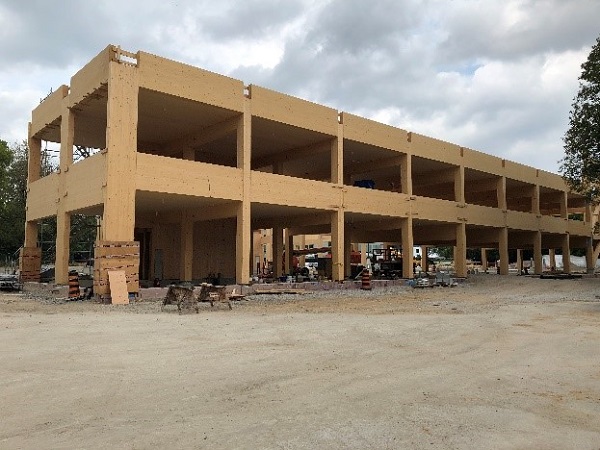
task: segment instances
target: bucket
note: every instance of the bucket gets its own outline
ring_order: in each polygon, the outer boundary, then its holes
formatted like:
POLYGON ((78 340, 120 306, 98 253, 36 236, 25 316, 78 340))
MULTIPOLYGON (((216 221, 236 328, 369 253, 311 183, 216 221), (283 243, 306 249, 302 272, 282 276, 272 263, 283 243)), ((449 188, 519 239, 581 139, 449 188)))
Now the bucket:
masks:
POLYGON ((364 269, 361 275, 361 289, 364 290, 371 290, 371 278, 368 269, 364 269))

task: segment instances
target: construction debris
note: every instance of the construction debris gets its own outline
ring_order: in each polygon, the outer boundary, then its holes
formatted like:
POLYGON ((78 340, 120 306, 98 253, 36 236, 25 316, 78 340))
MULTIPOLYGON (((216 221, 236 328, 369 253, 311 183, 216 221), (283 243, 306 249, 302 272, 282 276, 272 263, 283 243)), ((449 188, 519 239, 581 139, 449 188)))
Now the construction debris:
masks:
POLYGON ((176 304, 178 308, 179 314, 186 313, 190 313, 194 308, 197 314, 199 310, 196 299, 194 295, 193 287, 170 285, 161 307, 161 311, 164 311, 164 306, 172 304, 176 304))
POLYGON ((416 278, 410 282, 413 288, 439 287, 454 287, 459 284, 452 278, 448 272, 440 271, 435 273, 435 277, 422 276, 416 278))
POLYGON ((245 296, 233 293, 228 296, 226 292, 226 286, 216 286, 209 283, 202 283, 200 286, 200 291, 196 297, 194 291, 194 286, 190 285, 170 285, 161 307, 161 312, 166 305, 176 304, 178 308, 179 314, 190 313, 194 309, 199 314, 198 302, 209 302, 212 308, 216 302, 223 303, 227 303, 230 310, 232 309, 231 298, 239 299, 245 296))
POLYGON ((14 291, 18 291, 22 290, 23 284, 19 280, 17 275, 3 274, 0 277, 0 290, 14 291))

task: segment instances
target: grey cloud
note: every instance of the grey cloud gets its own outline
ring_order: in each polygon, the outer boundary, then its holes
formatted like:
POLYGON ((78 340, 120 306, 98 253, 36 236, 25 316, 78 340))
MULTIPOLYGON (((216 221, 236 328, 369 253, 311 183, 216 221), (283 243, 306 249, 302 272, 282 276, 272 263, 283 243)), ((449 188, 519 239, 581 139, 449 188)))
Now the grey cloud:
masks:
MULTIPOLYGON (((265 0, 256 2, 247 1, 223 5, 224 9, 220 10, 217 15, 213 16, 212 20, 202 21, 201 28, 208 36, 216 40, 249 38, 260 39, 289 22, 302 13, 303 2, 290 0, 265 0)), ((196 14, 196 18, 201 19, 201 14, 196 14)))
MULTIPOLYGON (((326 5, 308 25, 302 36, 286 43, 284 56, 279 65, 270 72, 262 70, 252 82, 261 83, 288 93, 307 95, 312 99, 344 108, 382 107, 402 94, 407 83, 401 80, 418 80, 422 75, 419 65, 414 63, 414 58, 420 58, 421 44, 415 43, 411 35, 418 23, 415 4, 392 1, 361 2, 335 1, 326 5)), ((253 77, 248 67, 235 71, 235 76, 253 77)))
MULTIPOLYGON (((408 129, 407 124, 421 124, 426 130, 412 129, 471 148, 534 163, 527 146, 543 148, 548 155, 563 151, 561 142, 571 98, 549 86, 544 92, 536 87, 545 55, 590 46, 597 36, 600 2, 583 0, 464 1, 420 0, 329 1, 297 0, 215 1, 210 0, 130 1, 107 0, 100 2, 66 0, 55 3, 39 0, 6 0, 0 4, 0 12, 9 11, 12 26, 1 31, 0 60, 19 74, 17 67, 41 65, 65 71, 63 82, 68 83, 72 67, 78 68, 111 42, 133 51, 140 49, 216 71, 226 65, 215 59, 216 48, 225 53, 230 45, 233 55, 239 55, 242 42, 260 53, 259 43, 282 39, 283 55, 275 67, 235 65, 236 61, 227 61, 228 75, 340 109, 373 117, 388 109, 399 112, 388 120, 405 121, 392 124, 408 129), (490 62, 519 66, 520 74, 511 78, 510 68, 505 71, 505 86, 495 86, 494 72, 477 73, 475 69, 490 62), (509 10, 515 20, 503 20, 509 10), (480 84, 477 76, 484 76, 486 83, 480 84)), ((8 80, 6 67, 0 71, 8 80)), ((560 156, 550 158, 554 165, 560 156)), ((27 104, 25 116, 32 110, 27 104)))
POLYGON ((448 10, 447 16, 443 18, 448 36, 439 46, 439 61, 457 63, 466 60, 471 62, 480 59, 514 60, 518 58, 529 57, 540 52, 559 52, 591 45, 597 36, 600 13, 600 2, 581 0, 540 0, 514 1, 502 2, 463 2, 448 10), (506 16, 519 15, 516 20, 510 22, 506 16))

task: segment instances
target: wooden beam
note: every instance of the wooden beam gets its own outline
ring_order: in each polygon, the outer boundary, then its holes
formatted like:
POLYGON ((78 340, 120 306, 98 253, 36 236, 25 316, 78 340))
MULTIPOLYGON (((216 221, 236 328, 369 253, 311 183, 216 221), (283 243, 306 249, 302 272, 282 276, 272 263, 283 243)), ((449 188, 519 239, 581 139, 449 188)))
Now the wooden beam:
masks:
POLYGON ((196 132, 170 142, 166 145, 162 154, 166 156, 173 155, 189 148, 198 148, 206 144, 217 140, 233 133, 237 131, 239 120, 239 116, 235 116, 221 122, 208 126, 196 132))
POLYGON ((330 225, 330 214, 322 211, 315 211, 315 213, 308 215, 296 215, 268 217, 252 220, 252 229, 268 229, 274 226, 279 226, 283 228, 292 228, 296 229, 304 227, 319 225, 330 225))
POLYGON ((447 169, 418 173, 413 173, 412 177, 413 179, 413 189, 425 187, 433 185, 437 185, 441 184, 450 183, 454 184, 456 177, 456 171, 458 167, 454 166, 447 169))
POLYGON ((240 202, 229 202, 231 203, 220 204, 197 208, 191 208, 187 209, 191 221, 198 222, 209 221, 235 218, 237 216, 238 204, 240 202))
POLYGON ((498 182, 499 176, 494 178, 490 178, 478 180, 471 180, 466 179, 465 190, 466 194, 483 193, 496 192, 498 188, 498 182))
MULTIPOLYGON (((346 174, 350 175, 359 174, 364 174, 387 168, 394 167, 401 167, 404 159, 406 159, 401 156, 395 156, 393 157, 383 158, 360 163, 356 163, 349 165, 345 166, 344 170, 346 174)), ((400 178, 400 174, 399 172, 398 178, 400 178)))
POLYGON ((331 151, 332 139, 328 137, 328 139, 308 145, 275 152, 265 156, 253 159, 251 165, 253 170, 269 166, 278 163, 282 163, 305 158, 314 155, 325 153, 331 151))

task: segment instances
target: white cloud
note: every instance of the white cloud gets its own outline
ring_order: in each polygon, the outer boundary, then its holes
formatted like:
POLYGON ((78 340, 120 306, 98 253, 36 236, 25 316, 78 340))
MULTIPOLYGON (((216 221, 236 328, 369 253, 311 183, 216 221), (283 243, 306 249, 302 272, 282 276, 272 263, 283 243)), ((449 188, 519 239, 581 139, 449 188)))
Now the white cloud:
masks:
POLYGON ((598 34, 597 19, 600 15, 600 2, 581 0, 452 0, 379 0, 375 3, 350 0, 248 0, 244 2, 203 0, 82 2, 74 0, 41 1, 5 0, 0 6, 0 34, 3 44, 0 50, 0 138, 12 141, 25 138, 30 111, 50 89, 69 82, 70 76, 110 42, 132 52, 139 49, 229 75, 390 124, 545 169, 557 171, 571 102, 576 92, 580 67, 598 34))

